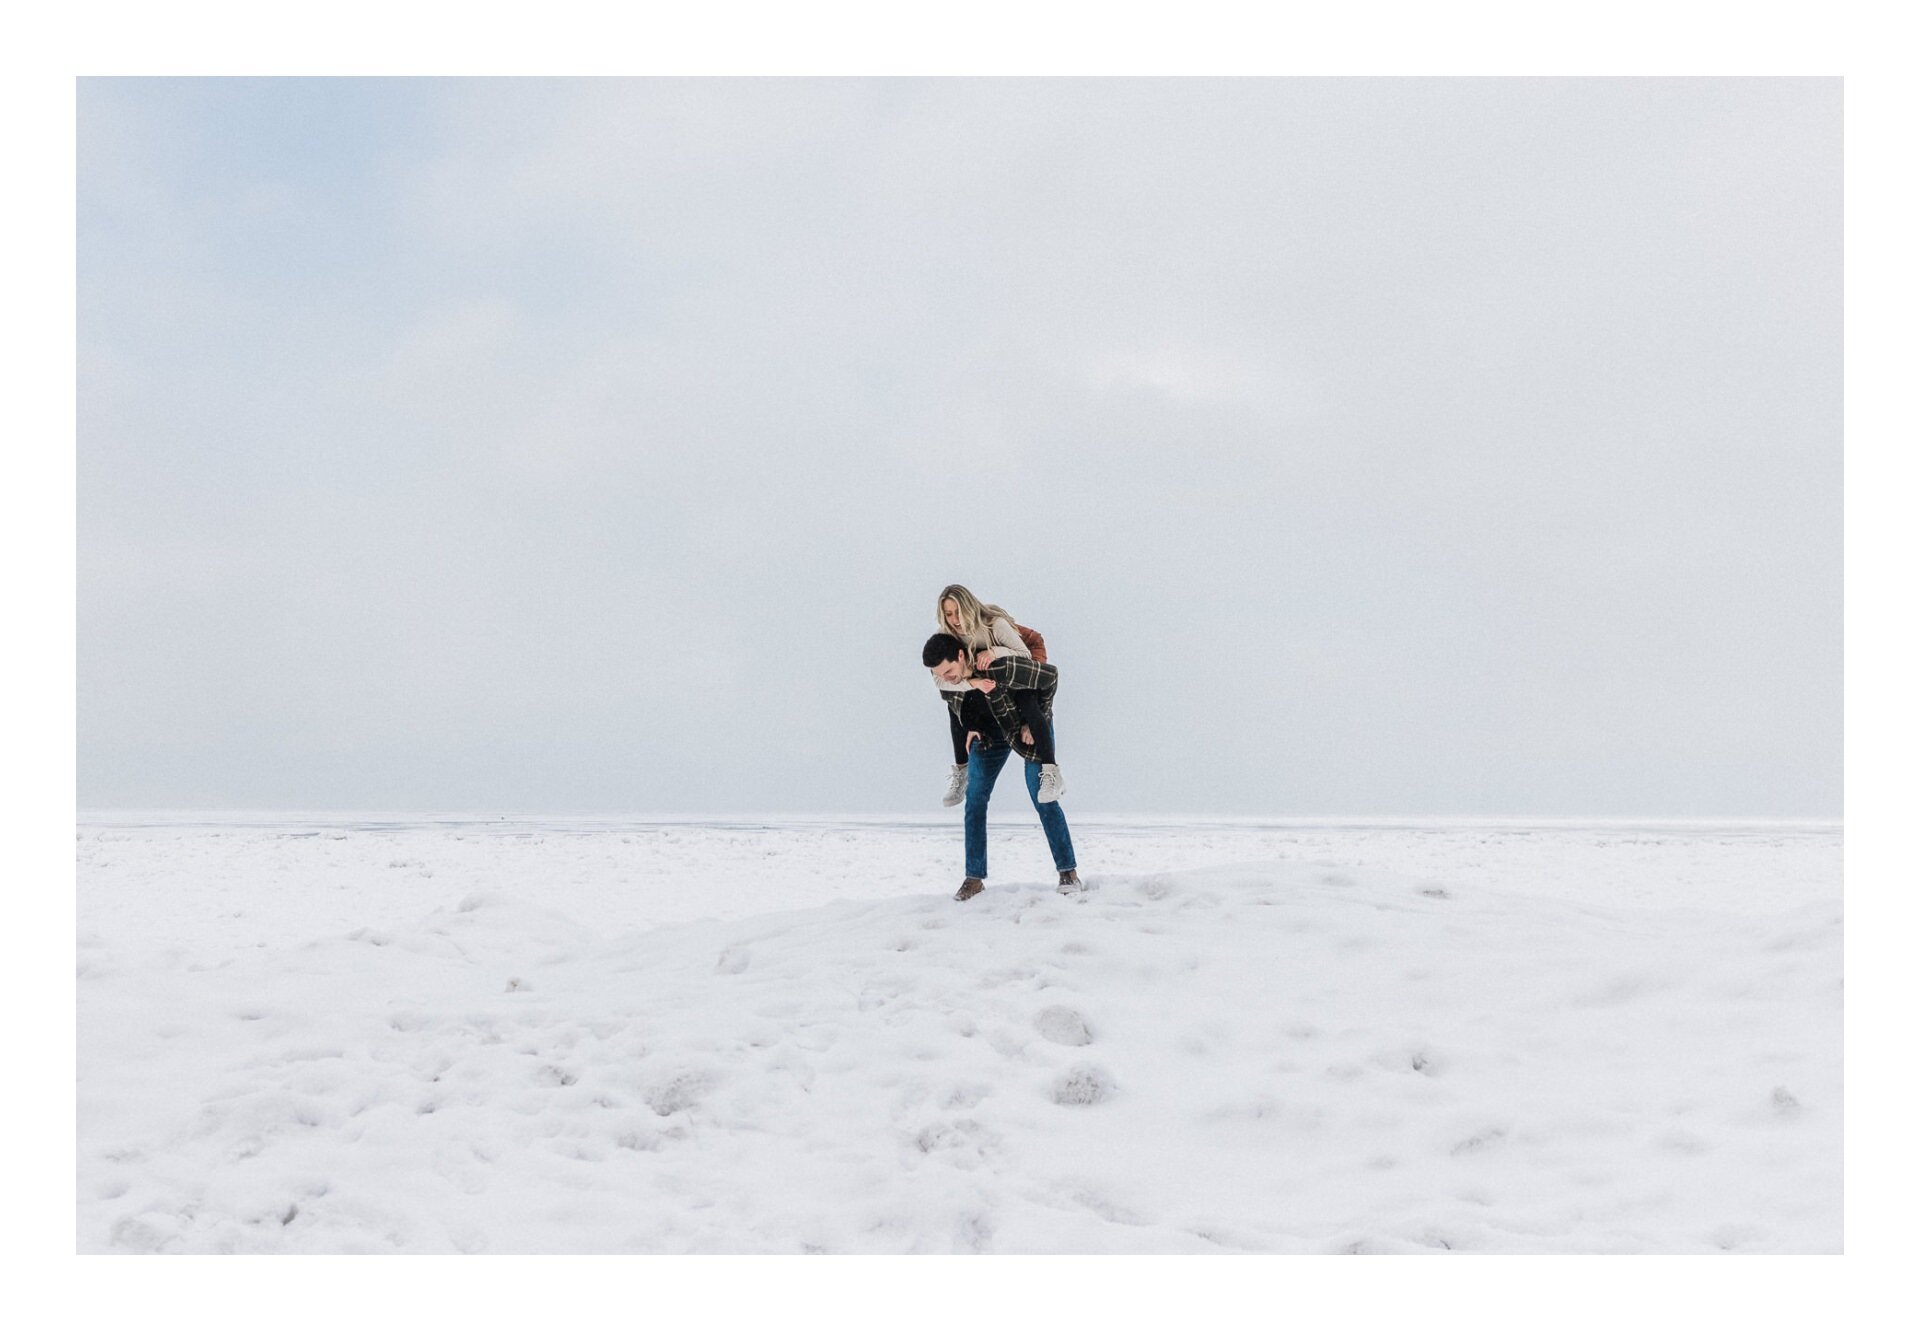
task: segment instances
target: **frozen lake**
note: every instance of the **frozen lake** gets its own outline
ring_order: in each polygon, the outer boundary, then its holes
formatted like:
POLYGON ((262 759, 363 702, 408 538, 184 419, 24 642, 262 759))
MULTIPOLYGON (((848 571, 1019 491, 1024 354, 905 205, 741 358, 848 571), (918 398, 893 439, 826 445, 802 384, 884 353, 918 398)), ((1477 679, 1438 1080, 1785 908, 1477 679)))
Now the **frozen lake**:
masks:
POLYGON ((1085 895, 1060 897, 1032 814, 995 824, 989 893, 963 907, 947 899, 961 877, 957 810, 946 818, 669 819, 93 814, 79 824, 80 1246, 83 1251, 1073 1252, 1336 1251, 1839 1251, 1841 834, 1837 823, 1317 821, 1073 818, 1085 895))

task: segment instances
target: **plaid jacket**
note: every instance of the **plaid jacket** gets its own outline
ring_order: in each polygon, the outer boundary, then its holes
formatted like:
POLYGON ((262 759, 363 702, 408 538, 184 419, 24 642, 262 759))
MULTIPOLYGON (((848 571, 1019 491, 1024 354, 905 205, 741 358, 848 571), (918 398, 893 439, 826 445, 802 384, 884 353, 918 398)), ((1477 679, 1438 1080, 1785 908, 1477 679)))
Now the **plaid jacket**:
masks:
MULTIPOLYGON (((995 681, 996 688, 983 696, 1000 730, 1002 741, 1008 743, 1024 760, 1037 761, 1037 752, 1019 739, 1022 722, 1010 695, 1011 690, 1019 688, 1035 690, 1039 696, 1043 714, 1051 721, 1053 700, 1058 687, 1058 668, 1030 657, 1008 656, 993 661, 983 673, 995 681)), ((964 724, 962 708, 967 693, 943 692, 941 696, 954 716, 964 724)), ((982 736, 991 742, 994 736, 982 736)))

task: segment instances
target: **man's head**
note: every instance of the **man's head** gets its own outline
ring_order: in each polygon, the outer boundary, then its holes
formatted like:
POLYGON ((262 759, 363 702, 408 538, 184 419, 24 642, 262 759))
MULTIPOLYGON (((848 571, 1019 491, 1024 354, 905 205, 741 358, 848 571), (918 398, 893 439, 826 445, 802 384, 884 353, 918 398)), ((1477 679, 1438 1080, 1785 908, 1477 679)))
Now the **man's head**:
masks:
POLYGON ((946 683, 957 683, 969 676, 966 648, 963 643, 951 634, 937 633, 928 639, 923 649, 923 664, 930 668, 938 679, 946 683))

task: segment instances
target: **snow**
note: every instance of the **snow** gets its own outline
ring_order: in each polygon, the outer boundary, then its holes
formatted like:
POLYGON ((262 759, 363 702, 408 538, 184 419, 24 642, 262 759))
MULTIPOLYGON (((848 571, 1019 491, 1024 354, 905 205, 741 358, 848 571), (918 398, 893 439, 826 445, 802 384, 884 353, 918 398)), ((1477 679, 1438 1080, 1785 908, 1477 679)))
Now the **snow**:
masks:
POLYGON ((995 826, 988 892, 962 906, 957 826, 876 818, 727 821, 91 815, 79 828, 79 1249, 89 1252, 1837 1253, 1841 1246, 1840 834, 1835 824, 1347 823, 1075 819, 1085 892, 1060 896, 1032 819, 995 826))

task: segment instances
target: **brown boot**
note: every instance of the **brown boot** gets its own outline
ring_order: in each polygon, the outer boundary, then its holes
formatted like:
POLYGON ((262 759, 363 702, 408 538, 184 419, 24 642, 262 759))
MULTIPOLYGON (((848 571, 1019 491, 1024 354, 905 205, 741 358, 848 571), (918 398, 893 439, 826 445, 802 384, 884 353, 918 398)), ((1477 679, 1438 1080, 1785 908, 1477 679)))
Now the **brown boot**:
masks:
POLYGON ((1068 870, 1060 873, 1058 891, 1062 893, 1067 893, 1082 890, 1083 886, 1076 870, 1068 870))
POLYGON ((956 901, 966 901, 984 891, 984 882, 977 878, 967 877, 952 899, 956 901))

